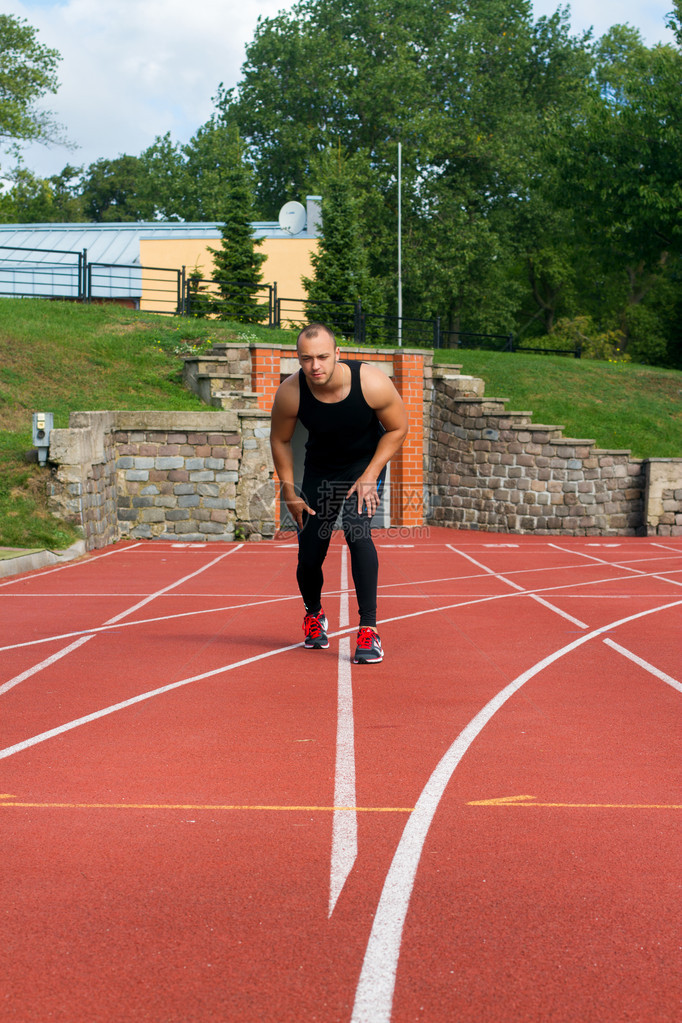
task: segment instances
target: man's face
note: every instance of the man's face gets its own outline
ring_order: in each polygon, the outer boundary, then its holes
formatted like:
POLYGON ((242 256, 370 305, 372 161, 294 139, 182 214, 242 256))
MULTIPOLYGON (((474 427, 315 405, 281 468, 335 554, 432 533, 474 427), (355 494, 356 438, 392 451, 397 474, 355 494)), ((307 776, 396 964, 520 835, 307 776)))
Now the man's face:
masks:
POLYGON ((299 362, 307 380, 316 386, 323 386, 329 382, 333 374, 337 364, 339 353, 334 341, 328 334, 321 332, 311 338, 299 338, 297 349, 299 362))

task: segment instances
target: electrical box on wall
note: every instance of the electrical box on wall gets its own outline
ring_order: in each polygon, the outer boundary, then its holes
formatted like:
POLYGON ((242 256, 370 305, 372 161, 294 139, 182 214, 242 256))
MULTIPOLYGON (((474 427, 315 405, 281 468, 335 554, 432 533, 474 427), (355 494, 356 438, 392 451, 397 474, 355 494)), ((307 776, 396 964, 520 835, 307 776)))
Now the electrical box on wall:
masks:
POLYGON ((41 466, 46 464, 50 443, 50 434, 53 428, 53 413, 43 412, 38 412, 33 414, 33 445, 38 451, 38 459, 41 466))

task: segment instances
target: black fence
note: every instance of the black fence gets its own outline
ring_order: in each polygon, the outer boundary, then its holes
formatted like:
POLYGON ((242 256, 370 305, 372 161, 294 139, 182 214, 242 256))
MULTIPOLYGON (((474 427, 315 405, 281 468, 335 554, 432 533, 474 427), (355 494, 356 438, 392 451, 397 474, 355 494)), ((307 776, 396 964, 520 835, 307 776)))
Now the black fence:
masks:
POLYGON ((276 285, 262 285, 255 293, 250 282, 239 281, 215 280, 211 278, 201 278, 183 268, 180 272, 180 293, 182 297, 177 310, 180 315, 198 317, 209 316, 255 323, 272 327, 276 325, 276 285), (249 314, 249 320, 244 319, 245 309, 249 314))
POLYGON ((84 300, 86 292, 87 258, 86 250, 78 251, 35 248, 20 248, 13 246, 0 246, 0 295, 22 297, 58 298, 84 300))
POLYGON ((581 357, 581 346, 544 347, 522 342, 509 334, 492 334, 444 330, 439 318, 400 317, 367 313, 360 302, 310 304, 306 299, 278 297, 276 284, 262 286, 251 299, 252 285, 247 282, 212 280, 181 269, 89 261, 86 248, 81 251, 0 246, 0 296, 35 297, 92 302, 113 301, 171 315, 218 317, 288 329, 298 329, 314 318, 329 324, 340 339, 359 345, 383 345, 438 349, 481 349, 505 352, 536 353, 581 357))

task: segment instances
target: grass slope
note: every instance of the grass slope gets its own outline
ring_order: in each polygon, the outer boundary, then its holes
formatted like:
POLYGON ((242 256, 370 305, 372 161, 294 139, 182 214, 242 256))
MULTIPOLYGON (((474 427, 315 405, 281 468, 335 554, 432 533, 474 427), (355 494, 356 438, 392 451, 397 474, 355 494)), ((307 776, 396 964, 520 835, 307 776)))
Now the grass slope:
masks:
POLYGON ((79 537, 77 530, 48 513, 46 506, 46 489, 51 470, 27 463, 25 455, 32 446, 32 412, 53 411, 55 428, 68 426, 70 411, 103 409, 208 410, 206 406, 183 387, 180 355, 215 341, 236 341, 241 333, 269 339, 291 338, 290 333, 212 322, 147 314, 112 306, 30 300, 0 299, 0 542, 1 546, 63 548, 79 537))
POLYGON ((435 352, 435 361, 440 364, 454 363, 462 366, 461 373, 485 379, 487 397, 509 397, 508 409, 513 410, 531 410, 536 423, 565 426, 565 437, 593 439, 601 449, 630 449, 634 457, 682 457, 682 372, 641 365, 576 359, 547 355, 526 355, 461 349, 435 352))
MULTIPOLYGON (((108 409, 207 410, 182 384, 180 355, 215 341, 234 341, 244 337, 293 343, 293 333, 257 327, 146 314, 109 305, 92 305, 34 300, 0 299, 0 546, 64 548, 77 538, 77 531, 46 512, 46 487, 51 470, 27 463, 25 454, 31 447, 32 413, 39 410, 54 412, 56 427, 67 427, 70 411, 108 409)), ((533 410, 535 422, 564 424, 566 436, 594 438, 601 448, 630 448, 637 457, 665 457, 682 454, 682 373, 647 367, 540 356, 459 350, 435 352, 435 361, 460 363, 464 373, 484 378, 488 396, 511 398, 508 408, 533 410)))

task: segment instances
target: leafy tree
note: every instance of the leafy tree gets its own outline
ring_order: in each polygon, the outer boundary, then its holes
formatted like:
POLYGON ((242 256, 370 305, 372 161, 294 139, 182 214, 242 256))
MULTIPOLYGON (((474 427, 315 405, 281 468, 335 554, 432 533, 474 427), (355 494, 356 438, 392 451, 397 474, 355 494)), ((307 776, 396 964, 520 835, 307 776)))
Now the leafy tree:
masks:
POLYGON ((193 219, 187 213, 187 194, 188 178, 183 147, 172 142, 170 132, 163 136, 157 137, 152 145, 142 152, 139 158, 141 175, 146 184, 146 194, 150 201, 151 207, 149 219, 173 221, 193 219))
POLYGON ((35 175, 20 161, 8 175, 9 187, 0 197, 0 223, 39 223, 80 221, 84 219, 83 208, 79 192, 79 181, 80 169, 67 165, 61 173, 44 179, 35 175))
POLYGON ((212 249, 214 265, 213 279, 216 283, 220 297, 216 305, 216 310, 220 318, 248 322, 260 322, 268 316, 268 308, 257 301, 262 279, 261 266, 266 257, 257 251, 251 224, 253 217, 253 197, 252 174, 243 157, 243 148, 237 129, 232 126, 227 129, 229 152, 222 150, 226 160, 218 169, 222 177, 220 197, 216 195, 217 211, 224 222, 221 229, 222 241, 220 249, 212 249))
POLYGON ((401 0, 388 6, 381 0, 302 0, 289 12, 260 22, 237 90, 219 93, 218 103, 226 118, 239 124, 257 168, 261 209, 272 216, 284 197, 309 191, 318 154, 338 145, 357 170, 359 219, 363 234, 370 239, 369 256, 372 276, 385 282, 386 305, 395 309, 397 192, 396 181, 396 142, 403 142, 403 267, 405 315, 441 315, 454 330, 461 324, 476 329, 497 329, 513 320, 524 284, 514 272, 524 243, 519 234, 520 218, 535 175, 542 173, 534 162, 548 107, 569 103, 585 74, 581 43, 567 37, 567 18, 544 19, 534 27, 528 0, 440 0, 428 5, 419 0, 401 0))
POLYGON ((682 95, 678 87, 682 76, 682 52, 671 46, 646 47, 637 32, 625 26, 615 26, 595 46, 595 70, 579 117, 557 127, 555 156, 560 192, 568 199, 573 220, 579 225, 591 256, 592 280, 584 280, 579 301, 584 312, 590 313, 601 326, 623 332, 625 350, 641 361, 665 361, 669 356, 665 339, 667 315, 658 297, 667 291, 666 281, 679 272, 682 236, 682 180, 682 95), (651 313, 633 311, 643 302, 651 313))
POLYGON ((155 204, 143 161, 138 157, 124 154, 114 159, 101 158, 90 165, 84 177, 81 194, 86 219, 95 222, 130 221, 146 220, 154 218, 155 204))
POLYGON ((24 20, 8 14, 0 14, 0 139, 7 143, 16 144, 27 141, 36 141, 48 143, 63 142, 60 126, 54 121, 52 113, 36 109, 35 103, 48 93, 56 93, 58 86, 56 72, 60 57, 59 52, 40 43, 37 38, 37 31, 24 20))

